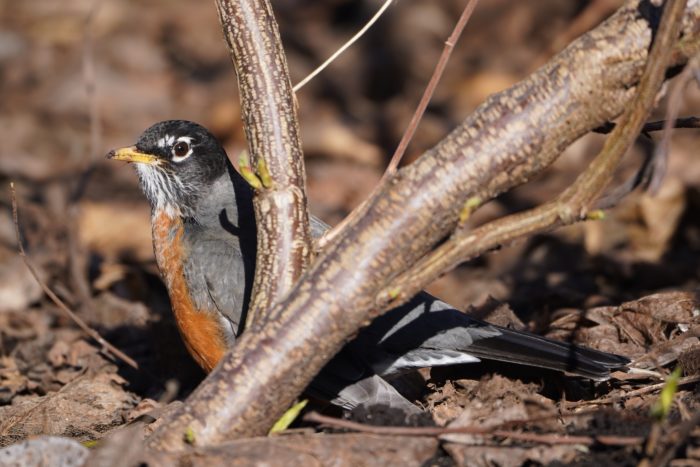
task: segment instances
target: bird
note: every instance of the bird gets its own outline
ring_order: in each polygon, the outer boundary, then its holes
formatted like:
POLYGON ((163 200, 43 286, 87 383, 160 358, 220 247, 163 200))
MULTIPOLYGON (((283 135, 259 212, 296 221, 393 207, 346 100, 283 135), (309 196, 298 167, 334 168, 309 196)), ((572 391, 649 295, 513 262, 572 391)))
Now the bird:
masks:
MULTIPOLYGON (((256 225, 253 207, 254 190, 232 165, 223 147, 207 129, 196 123, 183 120, 169 120, 157 123, 145 130, 134 145, 110 151, 106 158, 135 164, 142 191, 150 203, 153 247, 157 264, 169 295, 176 323, 187 350, 204 371, 210 372, 244 329, 246 310, 251 298, 256 252, 256 225)), ((539 336, 528 332, 502 327, 478 320, 425 292, 421 292, 407 303, 387 312, 359 331, 321 371, 307 388, 307 394, 347 409, 361 405, 384 404, 410 411, 416 408, 389 381, 390 377, 417 369, 492 360, 555 370, 597 381, 609 379, 612 370, 624 370, 630 361, 625 357, 539 336)), ((317 239, 330 227, 311 215, 311 234, 317 239)))

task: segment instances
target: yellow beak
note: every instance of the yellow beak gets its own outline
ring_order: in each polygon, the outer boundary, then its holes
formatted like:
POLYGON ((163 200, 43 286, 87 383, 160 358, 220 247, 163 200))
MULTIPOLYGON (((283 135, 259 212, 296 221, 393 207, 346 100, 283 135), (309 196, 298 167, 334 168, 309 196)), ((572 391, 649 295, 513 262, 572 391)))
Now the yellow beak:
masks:
POLYGON ((106 157, 113 160, 146 164, 151 165, 156 165, 159 163, 160 159, 156 156, 138 151, 135 146, 131 146, 110 151, 106 157))

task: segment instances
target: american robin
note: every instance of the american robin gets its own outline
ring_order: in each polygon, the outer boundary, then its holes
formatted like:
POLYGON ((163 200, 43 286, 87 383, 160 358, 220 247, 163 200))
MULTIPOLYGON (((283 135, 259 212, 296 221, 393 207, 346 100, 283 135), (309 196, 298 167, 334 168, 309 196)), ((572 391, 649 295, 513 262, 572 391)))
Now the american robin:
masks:
MULTIPOLYGON (((176 321, 187 349, 205 371, 211 371, 228 348, 233 344, 245 318, 255 268, 256 228, 252 205, 253 190, 232 166, 223 148, 205 128, 192 122, 177 120, 157 123, 145 131, 134 146, 111 151, 107 158, 135 163, 141 186, 152 207, 152 233, 156 260, 168 290, 176 321)), ((382 377, 413 369, 473 362, 489 359, 563 371, 595 380, 607 380, 611 369, 622 368, 630 361, 623 357, 496 326, 474 319, 426 293, 421 293, 408 303, 381 316, 360 332, 324 369, 309 387, 307 392, 348 408, 364 403, 382 402, 405 407, 404 400, 382 377)), ((312 234, 319 237, 328 226, 313 217, 312 234)))

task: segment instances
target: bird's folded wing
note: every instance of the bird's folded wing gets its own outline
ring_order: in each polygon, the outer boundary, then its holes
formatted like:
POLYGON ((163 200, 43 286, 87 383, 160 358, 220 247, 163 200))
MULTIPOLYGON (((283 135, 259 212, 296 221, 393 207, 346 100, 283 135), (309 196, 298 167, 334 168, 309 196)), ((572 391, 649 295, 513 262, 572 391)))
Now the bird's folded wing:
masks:
POLYGON ((623 368, 629 361, 624 357, 538 336, 527 332, 508 329, 477 320, 426 293, 421 293, 410 302, 379 317, 358 335, 357 339, 349 344, 353 354, 362 356, 380 375, 387 375, 416 368, 423 361, 428 366, 439 366, 485 359, 509 362, 563 371, 598 380, 608 379, 611 369, 623 368))

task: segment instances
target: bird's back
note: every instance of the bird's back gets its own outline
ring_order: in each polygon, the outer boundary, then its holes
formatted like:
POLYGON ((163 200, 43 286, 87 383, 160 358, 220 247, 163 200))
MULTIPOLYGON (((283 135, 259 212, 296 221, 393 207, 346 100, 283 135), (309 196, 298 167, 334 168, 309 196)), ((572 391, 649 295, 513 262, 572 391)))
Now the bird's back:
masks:
POLYGON ((253 282, 256 245, 256 235, 251 192, 244 182, 232 168, 228 174, 215 182, 207 196, 201 199, 197 211, 199 217, 186 220, 184 224, 185 235, 184 242, 189 253, 185 262, 185 270, 196 307, 203 310, 217 310, 221 315, 221 322, 229 345, 233 344, 241 326, 244 322, 253 282))

